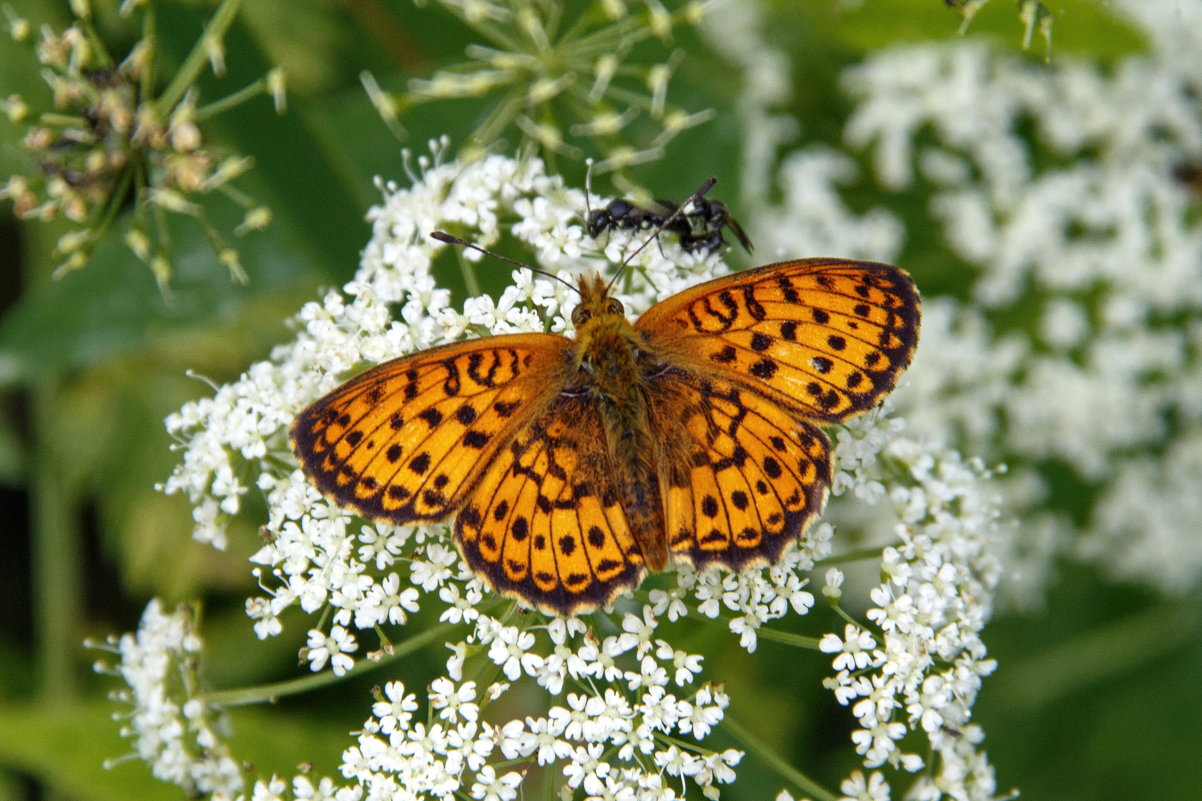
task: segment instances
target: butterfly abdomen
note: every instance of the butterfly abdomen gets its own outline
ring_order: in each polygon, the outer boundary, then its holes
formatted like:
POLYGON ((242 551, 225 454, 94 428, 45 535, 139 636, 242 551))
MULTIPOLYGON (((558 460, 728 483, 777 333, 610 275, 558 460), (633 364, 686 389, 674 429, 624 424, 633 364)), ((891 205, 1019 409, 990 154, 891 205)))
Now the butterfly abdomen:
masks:
POLYGON ((635 541, 638 545, 648 569, 659 572, 666 566, 667 550, 662 498, 659 485, 657 467, 653 460, 656 449, 645 400, 627 406, 606 408, 602 405, 601 417, 615 485, 618 490, 623 513, 635 541))
POLYGON ((638 544, 647 569, 657 572, 663 570, 667 563, 667 543, 664 526, 663 505, 657 478, 654 473, 629 476, 621 486, 623 511, 633 537, 638 544))
POLYGON ((645 393, 644 358, 645 335, 635 329, 622 314, 596 316, 578 331, 578 362, 581 382, 592 395, 601 419, 614 480, 621 501, 623 514, 648 568, 654 571, 662 570, 668 561, 662 501, 654 455, 657 451, 645 393))

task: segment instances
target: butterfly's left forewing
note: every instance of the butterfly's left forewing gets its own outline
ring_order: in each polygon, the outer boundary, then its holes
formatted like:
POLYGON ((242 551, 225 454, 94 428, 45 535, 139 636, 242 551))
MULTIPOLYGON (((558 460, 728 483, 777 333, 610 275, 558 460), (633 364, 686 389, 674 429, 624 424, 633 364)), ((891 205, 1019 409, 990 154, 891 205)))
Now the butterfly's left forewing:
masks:
POLYGON ((455 343, 387 362, 365 371, 309 406, 295 419, 291 432, 293 445, 306 474, 322 493, 368 518, 399 523, 438 520, 458 510, 483 471, 516 430, 545 406, 561 378, 569 341, 560 336, 533 333, 501 336, 455 343))
POLYGON ((719 374, 754 387, 808 419, 825 423, 840 422, 877 405, 895 384, 915 353, 920 323, 919 295, 905 271, 888 264, 827 259, 800 259, 741 272, 692 287, 653 306, 635 324, 649 336, 649 345, 692 370, 719 374))

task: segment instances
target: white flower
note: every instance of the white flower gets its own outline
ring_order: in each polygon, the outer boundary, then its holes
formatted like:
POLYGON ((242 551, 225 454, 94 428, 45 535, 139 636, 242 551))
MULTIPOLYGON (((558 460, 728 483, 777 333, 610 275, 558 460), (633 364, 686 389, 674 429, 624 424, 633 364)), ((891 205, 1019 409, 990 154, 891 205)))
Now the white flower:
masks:
POLYGON ((122 733, 130 739, 138 756, 150 764, 156 778, 176 784, 191 793, 233 796, 243 790, 243 779, 241 770, 218 733, 222 728, 216 711, 191 694, 199 689, 200 683, 195 673, 202 643, 193 629, 192 614, 185 606, 167 614, 157 599, 148 604, 141 618, 138 631, 109 641, 109 645, 120 658, 116 671, 129 688, 116 696, 130 707, 122 733), (180 690, 180 675, 189 675, 180 690))
POLYGON ((843 795, 839 797, 839 801, 888 801, 891 797, 890 787, 881 773, 874 771, 866 777, 861 771, 857 770, 841 783, 840 788, 843 795))
POLYGON ((342 626, 334 626, 328 635, 318 629, 309 630, 307 645, 307 658, 310 663, 310 669, 315 672, 320 671, 328 660, 335 675, 342 675, 354 665, 354 660, 346 654, 356 651, 358 647, 355 637, 342 626))
POLYGON ((729 697, 723 692, 708 684, 699 689, 691 703, 682 702, 680 706, 680 718, 677 724, 681 732, 687 734, 691 733, 698 738, 703 738, 709 733, 710 729, 720 723, 724 715, 724 711, 729 704, 729 697))
POLYGON ((701 760, 686 752, 675 745, 670 745, 669 747, 654 754, 655 765, 671 776, 693 776, 701 769, 701 760))
POLYGON ((826 571, 824 586, 822 592, 824 596, 833 601, 838 601, 842 595, 842 588, 844 581, 844 575, 842 571, 837 568, 831 568, 826 571))
POLYGON ((548 718, 557 723, 556 729, 570 740, 580 740, 585 739, 585 726, 589 719, 586 709, 588 697, 581 694, 569 693, 566 698, 569 707, 555 706, 548 710, 548 718))
POLYGON ((453 644, 447 644, 447 646, 452 652, 452 656, 447 659, 447 672, 449 677, 456 682, 462 680, 462 670, 466 655, 468 645, 465 641, 461 641, 453 644))
POLYGON ((327 777, 320 778, 315 785, 308 776, 296 776, 292 782, 292 788, 293 798, 299 801, 333 801, 337 789, 332 780, 327 777))
POLYGON ((386 700, 377 701, 372 707, 372 714, 378 722, 379 729, 382 733, 387 734, 408 729, 414 713, 418 708, 416 697, 413 693, 406 693, 404 683, 397 681, 393 681, 386 684, 382 690, 386 700))
POLYGON ((851 624, 846 624, 843 639, 832 633, 825 634, 819 644, 820 651, 838 654, 832 663, 836 671, 844 670, 848 671, 862 670, 875 660, 872 651, 876 646, 876 642, 869 632, 851 624))
POLYGON ((532 632, 522 631, 515 627, 502 627, 493 641, 488 652, 489 659, 501 667, 506 677, 513 681, 518 680, 523 671, 534 676, 542 666, 544 659, 539 654, 529 652, 536 642, 532 632))
POLYGON ((618 643, 623 651, 635 650, 637 656, 641 659, 652 647, 656 623, 655 617, 650 606, 643 606, 642 617, 632 614, 626 614, 622 622, 623 634, 619 636, 618 643))
POLYGON ((477 775, 469 793, 470 797, 482 801, 512 801, 518 797, 517 787, 522 783, 522 774, 511 771, 499 776, 491 766, 484 766, 477 775))
POLYGON ((476 683, 472 681, 465 682, 461 685, 457 685, 446 677, 438 677, 431 685, 429 694, 430 706, 439 712, 439 718, 453 724, 460 719, 476 722, 479 715, 479 708, 475 702, 476 696, 476 683))
POLYGON ((696 674, 700 673, 703 656, 691 654, 673 648, 667 641, 659 640, 657 644, 656 657, 662 661, 671 660, 674 670, 673 679, 678 686, 692 682, 696 674))
POLYGON ((566 779, 567 786, 574 789, 580 786, 589 777, 603 778, 608 775, 612 767, 609 763, 601 761, 600 757, 604 751, 603 746, 597 742, 586 746, 577 747, 571 751, 569 763, 564 767, 563 772, 566 779))

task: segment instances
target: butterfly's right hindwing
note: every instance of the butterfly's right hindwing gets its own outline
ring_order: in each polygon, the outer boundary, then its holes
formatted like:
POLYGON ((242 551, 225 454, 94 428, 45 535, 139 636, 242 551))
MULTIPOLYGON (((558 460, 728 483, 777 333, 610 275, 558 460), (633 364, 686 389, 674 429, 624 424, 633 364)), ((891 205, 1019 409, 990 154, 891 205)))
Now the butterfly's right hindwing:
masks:
POLYGON ((823 508, 831 481, 831 444, 821 429, 753 390, 721 378, 704 378, 679 370, 665 372, 649 399, 653 418, 667 457, 662 460, 666 530, 671 557, 688 562, 699 570, 713 564, 739 571, 752 564, 775 563, 823 508))
POLYGON ((324 495, 368 518, 399 523, 438 520, 456 511, 493 458, 528 418, 541 412, 563 374, 564 358, 571 341, 559 336, 533 333, 502 336, 451 344, 387 362, 365 371, 306 408, 294 421, 291 432, 293 446, 308 477, 324 495))

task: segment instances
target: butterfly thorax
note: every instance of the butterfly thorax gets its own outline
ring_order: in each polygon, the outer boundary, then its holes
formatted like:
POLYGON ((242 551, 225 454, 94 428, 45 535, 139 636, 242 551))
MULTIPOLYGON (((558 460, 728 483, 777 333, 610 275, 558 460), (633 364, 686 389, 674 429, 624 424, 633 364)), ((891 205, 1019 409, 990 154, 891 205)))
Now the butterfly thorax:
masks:
POLYGON ((600 275, 580 281, 582 300, 572 315, 576 326, 576 345, 573 357, 575 373, 568 383, 569 391, 589 396, 595 402, 605 435, 611 470, 623 500, 623 511, 648 567, 653 570, 661 570, 667 562, 667 548, 655 455, 658 451, 652 432, 643 376, 646 358, 645 335, 636 329, 625 316, 621 303, 610 296, 600 275))
POLYGON ((576 328, 576 345, 573 356, 573 366, 576 374, 573 382, 621 414, 634 411, 626 407, 642 405, 639 381, 641 369, 639 363, 645 338, 625 316, 621 302, 609 295, 607 286, 600 275, 580 279, 581 301, 573 311, 572 318, 576 328))

